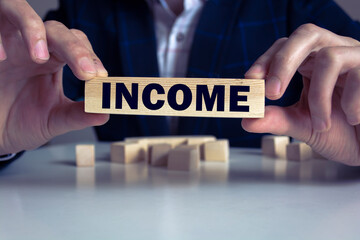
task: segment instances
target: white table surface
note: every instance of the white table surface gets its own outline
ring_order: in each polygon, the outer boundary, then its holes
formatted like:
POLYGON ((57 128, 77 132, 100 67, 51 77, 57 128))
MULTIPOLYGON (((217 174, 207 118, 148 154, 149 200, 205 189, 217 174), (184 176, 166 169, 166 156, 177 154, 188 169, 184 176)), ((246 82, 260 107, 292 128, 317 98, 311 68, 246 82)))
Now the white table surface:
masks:
POLYGON ((74 145, 47 146, 37 150, 28 152, 21 158, 0 171, 0 240, 44 239, 51 240, 59 239, 76 240, 139 239, 143 240, 160 239, 172 240, 181 239, 319 239, 360 239, 360 169, 341 165, 323 160, 313 160, 301 163, 278 160, 262 157, 259 150, 232 148, 230 164, 216 163, 202 163, 201 168, 198 172, 175 172, 160 168, 148 167, 144 164, 121 165, 109 162, 109 144, 96 144, 97 163, 95 168, 75 168, 74 145))

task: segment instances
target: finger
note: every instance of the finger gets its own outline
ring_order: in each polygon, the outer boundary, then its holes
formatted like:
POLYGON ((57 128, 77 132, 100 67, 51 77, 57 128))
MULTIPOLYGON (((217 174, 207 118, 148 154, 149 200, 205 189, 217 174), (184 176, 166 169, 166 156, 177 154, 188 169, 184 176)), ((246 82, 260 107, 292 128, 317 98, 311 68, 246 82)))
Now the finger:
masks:
POLYGON ((7 57, 5 49, 4 49, 1 37, 1 34, 0 36, 0 62, 6 60, 7 57))
POLYGON ((3 30, 4 34, 19 29, 25 42, 32 60, 38 63, 43 63, 47 61, 50 56, 48 51, 45 28, 42 20, 25 0, 14 0, 12 1, 0 1, 0 7, 2 11, 3 17, 8 19, 9 24, 3 23, 3 30))
POLYGON ((293 107, 289 107, 285 108, 274 106, 267 106, 265 109, 265 117, 261 119, 242 119, 242 126, 246 131, 256 133, 271 133, 277 135, 282 135, 291 136, 301 141, 308 142, 310 138, 311 134, 311 123, 309 119, 308 114, 300 111, 293 107))
POLYGON ((82 32, 82 31, 75 29, 70 29, 71 32, 88 48, 90 52, 97 71, 97 76, 103 77, 107 77, 108 76, 108 72, 107 71, 103 65, 101 61, 95 53, 91 44, 85 33, 82 32))
POLYGON ((330 116, 331 116, 331 101, 336 82, 339 76, 340 70, 342 66, 341 62, 336 58, 335 48, 326 48, 321 50, 316 57, 315 64, 311 79, 308 97, 309 107, 310 110, 313 128, 315 131, 320 132, 326 131, 330 128, 331 124, 330 116))
POLYGON ((359 125, 360 123, 360 103, 359 99, 360 93, 360 68, 359 68, 350 71, 347 75, 347 77, 342 96, 341 103, 342 108, 347 118, 348 123, 352 125, 359 125))
MULTIPOLYGON (((356 47, 332 47, 328 48, 324 48, 320 50, 315 59, 315 64, 311 78, 308 96, 309 107, 314 131, 320 132, 327 131, 331 126, 332 99, 334 94, 334 89, 336 85, 342 86, 343 84, 340 76, 347 72, 353 68, 359 66, 360 58, 360 50, 356 47)), ((354 112, 354 109, 346 109, 353 112, 354 112)))
POLYGON ((323 29, 311 24, 305 24, 298 28, 289 38, 280 50, 275 54, 271 60, 267 81, 266 96, 270 99, 276 100, 282 96, 294 74, 307 57, 313 52, 317 51, 324 47, 329 47, 337 45, 346 46, 351 46, 354 42, 330 32, 330 31, 323 29))
POLYGON ((92 114, 84 112, 84 102, 68 102, 63 104, 52 112, 50 116, 49 123, 49 132, 53 137, 70 131, 83 129, 87 127, 93 126, 97 126, 105 124, 109 120, 109 115, 105 114, 92 114))
POLYGON ((55 55, 55 57, 64 61, 71 69, 76 76, 78 78, 82 80, 88 80, 97 76, 97 70, 93 61, 93 53, 68 29, 62 24, 58 22, 54 21, 49 21, 45 23, 47 31, 47 35, 50 49, 51 53, 55 55))
POLYGON ((287 40, 289 38, 281 38, 276 41, 263 55, 258 58, 245 74, 245 77, 251 79, 265 79, 268 71, 271 60, 275 54, 283 45, 287 40))

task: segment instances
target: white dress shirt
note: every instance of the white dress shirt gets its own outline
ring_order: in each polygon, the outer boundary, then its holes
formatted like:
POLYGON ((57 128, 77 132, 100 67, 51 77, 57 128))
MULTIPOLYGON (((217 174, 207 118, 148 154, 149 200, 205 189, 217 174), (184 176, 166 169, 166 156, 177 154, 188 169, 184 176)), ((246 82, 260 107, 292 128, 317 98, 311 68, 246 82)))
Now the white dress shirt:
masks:
POLYGON ((169 7, 165 0, 148 0, 149 5, 153 12, 155 24, 155 28, 157 40, 157 57, 160 77, 185 77, 187 70, 188 59, 191 49, 194 34, 205 0, 184 0, 184 11, 178 16, 176 16, 169 7))
MULTIPOLYGON (((196 27, 203 7, 206 0, 184 0, 184 11, 178 16, 170 9, 166 1, 167 0, 147 0, 148 3, 154 15, 155 29, 157 41, 157 56, 159 73, 160 77, 185 77, 187 72, 188 61, 196 27)), ((171 134, 176 134, 178 125, 178 117, 168 117, 171 134)))

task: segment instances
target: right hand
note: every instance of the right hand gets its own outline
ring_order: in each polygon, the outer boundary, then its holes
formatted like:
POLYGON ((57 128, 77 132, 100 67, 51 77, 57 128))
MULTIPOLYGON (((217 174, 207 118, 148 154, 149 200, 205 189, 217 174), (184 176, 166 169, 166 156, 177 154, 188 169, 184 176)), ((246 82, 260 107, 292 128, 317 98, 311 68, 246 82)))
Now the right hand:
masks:
POLYGON ((25 0, 0 0, 0 30, 2 42, 0 46, 0 94, 1 98, 0 119, 0 155, 36 148, 56 136, 72 130, 76 130, 91 126, 104 124, 110 116, 101 114, 89 114, 84 112, 83 102, 73 102, 64 96, 62 85, 62 68, 67 63, 75 75, 79 80, 88 80, 98 76, 107 76, 107 72, 99 59, 94 53, 90 43, 85 34, 78 30, 73 29, 69 30, 62 24, 55 21, 43 22, 25 0))

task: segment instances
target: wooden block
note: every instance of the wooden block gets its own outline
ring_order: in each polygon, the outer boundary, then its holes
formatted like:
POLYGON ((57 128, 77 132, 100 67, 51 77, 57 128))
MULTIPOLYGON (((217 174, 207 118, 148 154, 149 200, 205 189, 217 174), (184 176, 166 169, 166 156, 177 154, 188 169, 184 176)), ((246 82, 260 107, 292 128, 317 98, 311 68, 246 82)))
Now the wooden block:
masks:
POLYGON ((168 159, 169 153, 172 148, 170 144, 165 144, 167 143, 163 144, 158 144, 150 145, 149 148, 149 156, 150 164, 153 166, 167 166, 168 159))
POLYGON ((142 151, 143 147, 142 145, 135 142, 116 142, 111 144, 111 161, 114 162, 126 164, 131 163, 139 162, 143 160, 144 156, 143 149, 142 151))
POLYGON ((286 157, 286 147, 290 142, 290 138, 287 136, 281 136, 267 135, 262 138, 262 151, 263 155, 270 157, 278 158, 282 158, 285 159, 286 157))
POLYGON ((78 144, 80 145, 76 145, 76 166, 81 167, 93 167, 95 164, 95 146, 92 144, 78 144))
POLYGON ((204 143, 204 161, 210 161, 227 162, 229 158, 229 141, 226 139, 222 139, 224 140, 220 140, 208 142, 204 143))
POLYGON ((194 146, 181 146, 174 149, 173 149, 169 152, 168 163, 168 170, 185 171, 193 171, 198 169, 200 164, 200 155, 198 147, 194 146))
POLYGON ((200 145, 206 142, 213 141, 217 140, 216 139, 216 137, 212 136, 189 136, 191 137, 187 137, 187 139, 186 144, 191 145, 200 145))
POLYGON ((148 155, 149 156, 148 152, 149 144, 147 140, 145 139, 141 139, 137 140, 134 140, 124 141, 130 143, 134 143, 138 144, 141 149, 140 152, 140 159, 146 162, 147 164, 149 161, 148 155))
POLYGON ((310 146, 302 142, 294 142, 296 143, 291 143, 286 146, 286 157, 288 160, 301 161, 307 160, 311 158, 312 158, 312 150, 310 146))
POLYGON ((211 141, 215 141, 216 139, 216 137, 212 136, 189 136, 191 137, 187 137, 187 140, 186 144, 189 145, 199 145, 200 149, 200 159, 202 159, 202 161, 205 157, 204 148, 204 143, 211 141))
POLYGON ((160 144, 166 143, 171 145, 174 148, 180 145, 186 144, 187 140, 187 138, 183 136, 155 136, 151 137, 131 137, 125 138, 125 141, 128 142, 145 142, 149 145, 160 144))
POLYGON ((145 115, 214 117, 222 116, 220 117, 243 118, 264 118, 265 92, 265 87, 264 80, 256 79, 243 79, 177 78, 161 78, 103 77, 94 79, 85 82, 85 112, 94 113, 145 115))

